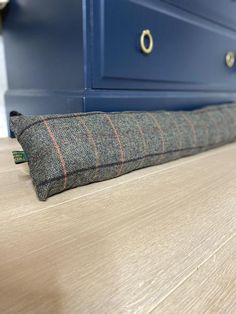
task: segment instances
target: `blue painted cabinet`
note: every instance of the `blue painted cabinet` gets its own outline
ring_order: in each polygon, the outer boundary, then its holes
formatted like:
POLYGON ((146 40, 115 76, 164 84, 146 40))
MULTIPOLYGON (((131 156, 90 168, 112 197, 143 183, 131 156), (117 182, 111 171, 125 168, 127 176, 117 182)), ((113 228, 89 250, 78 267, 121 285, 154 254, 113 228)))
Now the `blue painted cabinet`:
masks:
POLYGON ((236 71, 225 67, 225 54, 229 51, 236 51, 236 33, 228 33, 207 23, 203 23, 189 15, 166 9, 156 1, 124 0, 106 0, 104 1, 94 1, 94 33, 93 58, 94 72, 92 86, 96 88, 138 89, 167 90, 213 90, 217 91, 224 90, 235 90, 236 82, 236 71), (144 29, 149 29, 152 35, 154 43, 154 49, 150 55, 144 55, 140 50, 140 35, 144 29))
POLYGON ((197 0, 193 1, 177 0, 42 0, 11 0, 10 5, 4 13, 4 21, 3 25, 9 88, 6 94, 6 104, 8 113, 15 110, 28 114, 60 113, 97 110, 109 111, 126 110, 191 109, 215 103, 236 101, 236 67, 233 63, 233 57, 236 52, 236 1, 228 0, 197 0), (226 55, 231 52, 231 68, 226 63, 226 55), (153 48, 148 55, 143 50, 150 48, 153 41, 153 48))
POLYGON ((206 1, 198 0, 161 0, 164 2, 169 3, 188 12, 192 13, 205 19, 213 22, 222 26, 236 31, 236 27, 235 8, 236 5, 235 0, 204 0, 206 1))

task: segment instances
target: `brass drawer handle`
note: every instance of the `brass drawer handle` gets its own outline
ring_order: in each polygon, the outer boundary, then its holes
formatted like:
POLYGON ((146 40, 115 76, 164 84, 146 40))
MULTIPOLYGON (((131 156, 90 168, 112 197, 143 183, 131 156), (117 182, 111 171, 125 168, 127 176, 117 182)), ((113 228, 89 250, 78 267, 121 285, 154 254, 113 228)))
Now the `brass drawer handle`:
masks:
POLYGON ((150 30, 146 29, 145 31, 144 29, 141 35, 140 40, 141 51, 145 54, 150 54, 152 52, 154 45, 153 38, 151 33, 150 30), (149 46, 147 48, 145 45, 145 38, 148 38, 149 42, 149 46))
POLYGON ((228 68, 232 68, 234 66, 235 62, 235 54, 232 52, 228 52, 225 57, 225 61, 228 68))

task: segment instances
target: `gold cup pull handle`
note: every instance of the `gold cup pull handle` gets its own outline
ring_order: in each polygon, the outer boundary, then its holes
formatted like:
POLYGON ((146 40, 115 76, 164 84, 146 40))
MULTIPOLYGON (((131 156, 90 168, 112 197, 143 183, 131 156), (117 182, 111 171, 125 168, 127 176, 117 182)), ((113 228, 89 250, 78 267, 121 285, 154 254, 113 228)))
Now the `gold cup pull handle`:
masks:
POLYGON ((151 53, 153 50, 154 44, 152 35, 150 31, 151 30, 145 29, 147 30, 143 30, 143 31, 140 38, 140 43, 141 51, 145 54, 151 54, 151 53), (147 38, 149 42, 148 48, 147 46, 146 48, 145 42, 145 38, 147 38))

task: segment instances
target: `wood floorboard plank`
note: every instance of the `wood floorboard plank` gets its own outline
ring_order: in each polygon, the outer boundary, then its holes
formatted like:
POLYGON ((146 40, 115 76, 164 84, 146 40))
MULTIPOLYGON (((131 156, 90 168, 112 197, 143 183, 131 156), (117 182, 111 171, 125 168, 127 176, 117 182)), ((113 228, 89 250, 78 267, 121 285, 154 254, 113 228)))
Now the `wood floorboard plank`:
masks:
POLYGON ((192 162, 176 162, 179 166, 167 168, 163 171, 152 172, 145 176, 147 169, 114 180, 115 185, 105 186, 112 181, 103 182, 72 191, 82 191, 81 197, 74 193, 75 199, 67 200, 57 205, 56 196, 52 202, 27 202, 31 197, 28 178, 22 184, 23 192, 15 197, 15 204, 0 211, 0 313, 122 313, 147 313, 154 309, 169 292, 173 291, 236 232, 236 162, 235 158, 236 146, 221 148, 218 154, 207 153, 205 157, 195 156, 192 162), (127 180, 131 175, 132 181, 127 180))
POLYGON ((163 313, 170 314, 183 313, 181 314, 215 313, 221 314, 230 313, 234 314, 236 311, 236 236, 231 239, 202 265, 198 267, 188 279, 160 303, 151 313, 156 314, 163 313))
POLYGON ((1 138, 0 141, 0 150, 4 150, 4 151, 12 149, 15 149, 15 147, 20 147, 20 145, 17 141, 16 139, 9 138, 5 137, 7 138, 1 138))

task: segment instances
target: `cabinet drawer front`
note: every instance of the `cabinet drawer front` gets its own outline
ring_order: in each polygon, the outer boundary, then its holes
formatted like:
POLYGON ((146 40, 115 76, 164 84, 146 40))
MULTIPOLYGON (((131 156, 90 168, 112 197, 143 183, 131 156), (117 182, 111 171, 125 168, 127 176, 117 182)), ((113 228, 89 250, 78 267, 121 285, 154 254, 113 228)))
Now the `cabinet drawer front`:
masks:
POLYGON ((229 51, 236 51, 236 34, 219 27, 214 28, 209 23, 201 24, 199 20, 191 19, 191 14, 183 13, 183 16, 167 9, 161 5, 161 1, 143 0, 93 0, 93 88, 122 89, 171 89, 176 90, 180 89, 197 90, 235 90, 236 82, 236 74, 235 67, 229 69, 225 63, 225 54, 229 51), (141 52, 140 47, 140 37, 144 29, 149 29, 152 35, 154 43, 153 51, 148 55, 141 52))
POLYGON ((219 24, 223 25, 236 31, 236 0, 196 0, 192 1, 186 0, 161 0, 163 1, 190 12, 200 16, 213 22, 219 24))

